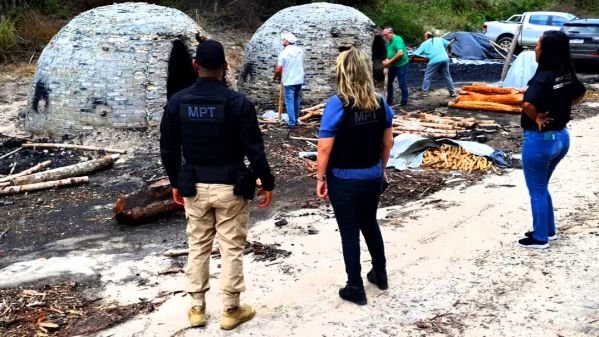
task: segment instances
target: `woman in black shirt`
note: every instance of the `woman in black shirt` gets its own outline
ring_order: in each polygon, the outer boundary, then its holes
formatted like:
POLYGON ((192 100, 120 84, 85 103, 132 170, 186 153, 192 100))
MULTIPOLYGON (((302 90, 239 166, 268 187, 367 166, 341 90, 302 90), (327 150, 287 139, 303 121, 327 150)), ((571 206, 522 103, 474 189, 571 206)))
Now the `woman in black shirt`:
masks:
POLYGON ((550 178, 559 161, 565 156, 569 148, 570 140, 566 125, 570 121, 571 106, 581 100, 586 91, 585 87, 578 79, 571 63, 569 39, 563 32, 555 31, 547 31, 541 36, 535 49, 538 68, 530 82, 524 97, 523 110, 521 118, 521 125, 524 130, 524 139, 522 147, 522 162, 526 183, 530 194, 533 220, 533 231, 525 232, 525 238, 519 240, 520 246, 528 248, 546 248, 550 245, 547 241, 556 239, 556 233, 552 201, 548 188, 550 178))

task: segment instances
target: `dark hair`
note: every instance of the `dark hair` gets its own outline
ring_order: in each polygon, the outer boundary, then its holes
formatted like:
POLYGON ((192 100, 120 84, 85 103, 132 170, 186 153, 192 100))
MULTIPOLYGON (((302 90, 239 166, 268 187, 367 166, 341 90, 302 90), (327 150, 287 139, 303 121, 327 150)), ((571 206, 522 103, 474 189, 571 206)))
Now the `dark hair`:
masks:
POLYGON ((539 70, 547 70, 555 72, 557 74, 566 74, 571 73, 575 74, 574 68, 572 64, 570 53, 570 44, 569 39, 566 34, 560 31, 547 31, 543 33, 541 40, 541 48, 538 63, 539 70))

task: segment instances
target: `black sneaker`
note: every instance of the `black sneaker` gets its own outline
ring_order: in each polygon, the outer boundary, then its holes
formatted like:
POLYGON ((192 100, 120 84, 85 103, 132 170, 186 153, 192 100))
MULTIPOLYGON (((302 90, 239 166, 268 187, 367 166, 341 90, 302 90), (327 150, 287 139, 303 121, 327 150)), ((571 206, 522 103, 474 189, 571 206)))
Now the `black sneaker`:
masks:
POLYGON ((368 281, 376 285, 380 290, 384 290, 388 289, 388 283, 387 276, 386 272, 379 273, 374 271, 375 270, 372 270, 367 273, 367 277, 368 281))
POLYGON ((550 247, 548 241, 539 241, 532 238, 527 237, 518 241, 518 243, 521 247, 528 248, 533 248, 542 249, 550 247))
POLYGON ((367 300, 366 295, 363 287, 353 286, 348 285, 339 289, 339 296, 343 299, 354 303, 360 305, 367 305, 367 300))
MULTIPOLYGON (((557 236, 555 232, 550 232, 548 236, 548 240, 551 241, 556 240, 557 238, 557 236)), ((523 234, 526 236, 524 237, 531 238, 533 237, 533 231, 529 231, 523 234)))

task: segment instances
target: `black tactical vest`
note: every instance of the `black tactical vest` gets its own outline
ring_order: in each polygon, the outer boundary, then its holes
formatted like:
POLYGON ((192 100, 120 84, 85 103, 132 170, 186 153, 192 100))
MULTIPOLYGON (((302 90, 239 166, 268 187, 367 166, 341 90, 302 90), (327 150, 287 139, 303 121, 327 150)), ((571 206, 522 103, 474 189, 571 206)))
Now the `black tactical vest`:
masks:
POLYGON ((381 159, 381 155, 384 131, 387 127, 385 108, 382 99, 379 98, 380 108, 374 111, 362 111, 351 107, 351 103, 344 107, 343 118, 339 126, 329 161, 329 168, 355 169, 362 168, 367 168, 376 165, 381 159))
POLYGON ((243 162, 244 155, 243 144, 241 143, 239 119, 235 117, 233 111, 228 111, 226 103, 227 97, 199 97, 192 100, 187 100, 179 105, 180 130, 181 142, 185 164, 198 167, 214 168, 231 166, 238 168, 243 162))

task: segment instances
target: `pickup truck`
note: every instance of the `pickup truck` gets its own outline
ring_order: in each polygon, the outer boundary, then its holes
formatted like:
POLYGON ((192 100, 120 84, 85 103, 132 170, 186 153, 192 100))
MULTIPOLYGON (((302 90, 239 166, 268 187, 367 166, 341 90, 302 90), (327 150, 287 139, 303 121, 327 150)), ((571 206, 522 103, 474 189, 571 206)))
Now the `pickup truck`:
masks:
POLYGON ((568 13, 558 12, 524 12, 526 13, 511 16, 510 18, 504 21, 497 21, 485 22, 483 26, 483 32, 488 39, 494 41, 503 48, 509 48, 516 32, 518 24, 522 24, 522 32, 517 42, 519 47, 530 47, 535 46, 542 33, 548 30, 560 30, 564 23, 576 18, 576 16, 568 13))

